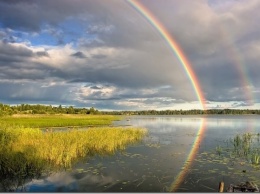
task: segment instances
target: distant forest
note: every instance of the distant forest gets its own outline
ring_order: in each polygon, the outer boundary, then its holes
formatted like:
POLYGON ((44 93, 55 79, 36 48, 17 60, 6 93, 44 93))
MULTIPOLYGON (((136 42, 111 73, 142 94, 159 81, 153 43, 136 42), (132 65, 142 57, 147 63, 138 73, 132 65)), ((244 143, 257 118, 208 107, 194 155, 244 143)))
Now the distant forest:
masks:
POLYGON ((37 104, 37 105, 24 104, 11 106, 11 105, 4 104, 0 103, 0 116, 10 115, 17 114, 100 114, 100 112, 94 108, 92 107, 88 109, 86 108, 75 108, 72 106, 71 106, 65 107, 67 106, 62 107, 61 105, 57 106, 47 105, 41 105, 37 104))
POLYGON ((222 114, 234 115, 251 114, 260 114, 260 110, 244 109, 218 109, 200 110, 196 109, 188 110, 159 110, 161 111, 153 110, 130 111, 99 111, 93 107, 89 108, 78 108, 71 106, 66 106, 62 107, 61 105, 57 106, 47 105, 36 105, 24 104, 11 106, 11 105, 4 104, 0 103, 0 116, 10 115, 17 114, 90 114, 95 115, 99 114, 112 115, 191 115, 222 114))

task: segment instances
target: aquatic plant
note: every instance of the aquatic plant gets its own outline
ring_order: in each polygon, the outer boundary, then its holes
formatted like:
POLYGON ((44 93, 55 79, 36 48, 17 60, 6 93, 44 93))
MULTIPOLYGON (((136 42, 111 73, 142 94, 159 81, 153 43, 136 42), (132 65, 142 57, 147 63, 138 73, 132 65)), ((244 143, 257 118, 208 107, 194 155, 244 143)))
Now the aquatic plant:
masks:
POLYGON ((257 165, 259 165, 260 159, 260 155, 257 153, 253 153, 251 156, 251 160, 252 164, 257 165))
POLYGON ((235 155, 239 156, 240 157, 246 157, 250 154, 252 150, 251 149, 251 144, 255 135, 248 133, 244 133, 246 134, 239 134, 234 137, 232 141, 235 155))
POLYGON ((216 151, 218 155, 222 155, 221 154, 223 151, 222 147, 220 145, 216 147, 216 151))
MULTIPOLYGON (((226 147, 225 151, 226 153, 225 157, 232 159, 233 164, 236 160, 240 165, 244 165, 246 162, 249 165, 253 164, 254 165, 259 165, 260 161, 260 155, 259 138, 260 134, 259 133, 255 134, 251 133, 246 133, 242 134, 237 134, 234 138, 230 139, 232 143, 231 145, 232 145, 231 149, 226 147)), ((219 150, 220 146, 216 147, 217 154, 219 155, 219 150)))
POLYGON ((240 137, 240 135, 236 135, 233 140, 233 144, 235 148, 239 147, 242 141, 240 137))

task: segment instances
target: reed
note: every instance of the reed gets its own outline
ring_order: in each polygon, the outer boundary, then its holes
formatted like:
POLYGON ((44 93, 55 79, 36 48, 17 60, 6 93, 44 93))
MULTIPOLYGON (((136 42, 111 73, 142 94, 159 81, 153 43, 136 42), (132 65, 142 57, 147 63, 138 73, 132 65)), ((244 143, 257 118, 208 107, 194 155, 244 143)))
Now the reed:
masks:
POLYGON ((259 165, 260 159, 260 155, 257 153, 253 153, 251 157, 251 160, 252 164, 257 165, 259 165))
POLYGON ((17 187, 22 185, 26 180, 39 177, 43 174, 62 169, 69 169, 74 163, 83 158, 87 159, 94 155, 109 155, 115 153, 116 151, 125 149, 128 145, 136 143, 142 139, 147 133, 145 129, 139 128, 107 127, 103 127, 110 125, 113 121, 122 118, 118 116, 102 115, 15 115, 11 116, 2 117, 0 121, 0 181, 1 187, 6 191, 15 191, 17 187), (68 127, 68 130, 59 131, 47 130, 45 131, 41 129, 50 127, 68 127), (88 129, 78 129, 74 126, 88 126, 88 129))
POLYGON ((119 150, 125 149, 128 145, 136 143, 142 139, 147 133, 145 129, 137 128, 107 127, 90 128, 85 130, 73 129, 67 131, 57 132, 44 132, 40 129, 19 127, 13 128, 7 127, 0 130, 0 174, 2 187, 8 187, 5 191, 10 191, 14 190, 13 185, 20 185, 27 179, 35 178, 39 177, 42 173, 47 173, 51 171, 71 168, 72 164, 82 158, 88 158, 96 154, 104 156, 112 154, 119 150), (10 185, 12 184, 12 189, 10 189, 10 185), (7 185, 10 183, 9 187, 7 185))
POLYGON ((219 156, 222 154, 223 150, 221 146, 220 145, 216 147, 216 151, 219 156))
POLYGON ((66 168, 70 167, 74 160, 80 157, 84 157, 95 154, 105 155, 114 153, 117 149, 125 149, 128 144, 135 143, 147 133, 144 129, 113 127, 92 128, 85 130, 72 129, 67 131, 59 132, 43 132, 39 129, 25 128, 20 127, 15 129, 9 129, 9 128, 0 130, 0 144, 2 145, 0 151, 3 151, 7 149, 11 150, 16 153, 23 153, 27 157, 33 157, 38 158, 51 164, 57 166, 62 166, 66 168))
POLYGON ((244 134, 240 134, 236 135, 233 139, 233 143, 234 153, 240 157, 247 157, 250 153, 251 155, 252 150, 252 146, 251 146, 256 135, 250 133, 246 133, 244 134))

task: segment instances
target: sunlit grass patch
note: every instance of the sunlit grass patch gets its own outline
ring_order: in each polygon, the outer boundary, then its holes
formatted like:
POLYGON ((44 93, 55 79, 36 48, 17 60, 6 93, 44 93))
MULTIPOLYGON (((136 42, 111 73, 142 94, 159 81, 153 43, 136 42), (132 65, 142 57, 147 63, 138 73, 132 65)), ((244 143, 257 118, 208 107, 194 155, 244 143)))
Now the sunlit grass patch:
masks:
POLYGON ((129 144, 134 143, 141 139, 146 134, 146 130, 142 129, 113 127, 105 127, 103 128, 92 128, 85 130, 80 130, 74 129, 62 132, 53 132, 45 133, 38 129, 27 128, 7 129, 0 130, 0 139, 2 147, 0 150, 9 149, 13 152, 18 152, 25 153, 28 155, 32 155, 43 160, 47 161, 52 164, 65 166, 69 168, 73 160, 79 157, 83 157, 96 154, 107 154, 114 153, 118 149, 124 149, 129 144))
POLYGON ((17 115, 19 116, 15 115, 11 116, 1 117, 0 126, 13 126, 34 127, 40 128, 45 127, 57 127, 76 126, 94 126, 107 125, 112 124, 113 120, 117 120, 121 117, 118 116, 104 115, 17 115))
POLYGON ((59 132, 44 132, 39 129, 18 127, 18 128, 8 128, 0 129, 0 177, 3 185, 7 185, 3 181, 12 181, 16 180, 18 186, 22 179, 23 181, 27 178, 32 178, 50 170, 61 169, 69 169, 73 163, 84 157, 87 158, 94 155, 107 155, 115 153, 118 150, 124 150, 128 145, 136 143, 142 139, 146 134, 146 130, 139 128, 106 127, 92 128, 85 130, 72 129, 67 131, 59 132))

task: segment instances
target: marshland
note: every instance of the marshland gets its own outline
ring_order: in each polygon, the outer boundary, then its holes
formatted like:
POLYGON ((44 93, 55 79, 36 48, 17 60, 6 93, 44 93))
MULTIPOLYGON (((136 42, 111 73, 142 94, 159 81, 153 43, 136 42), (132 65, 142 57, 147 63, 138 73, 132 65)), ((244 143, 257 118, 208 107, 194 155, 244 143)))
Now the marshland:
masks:
POLYGON ((0 154, 1 170, 1 191, 52 192, 58 191, 83 192, 168 192, 172 191, 183 192, 218 192, 218 182, 224 181, 225 185, 249 181, 259 184, 260 166, 260 125, 258 115, 200 115, 187 116, 128 116, 120 117, 100 115, 21 115, 2 117, 0 134, 1 144, 0 154), (56 120, 67 118, 67 123, 56 127, 54 123, 60 123, 56 120), (92 123, 98 119, 101 123, 92 123), (28 125, 23 126, 24 119, 28 125), (55 121, 51 124, 52 117, 55 121))
POLYGON ((133 144, 141 140, 146 133, 146 130, 141 128, 111 127, 107 126, 117 117, 110 116, 58 115, 53 115, 49 116, 45 115, 15 115, 13 116, 2 117, 0 122, 1 126, 0 131, 0 171, 1 179, 0 181, 3 191, 14 191, 23 187, 25 182, 49 173, 59 171, 71 169, 73 164, 80 159, 84 158, 86 160, 91 157, 97 155, 101 156, 114 154, 117 150, 124 150, 128 145, 133 144), (64 127, 60 130, 56 130, 58 127, 64 127))

